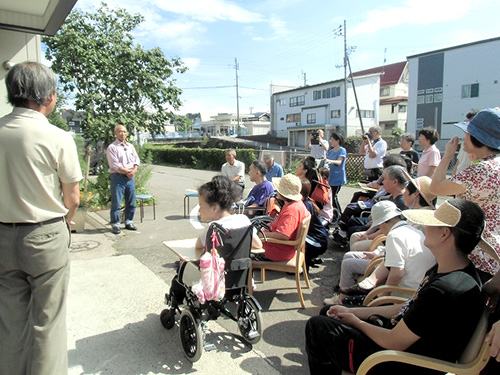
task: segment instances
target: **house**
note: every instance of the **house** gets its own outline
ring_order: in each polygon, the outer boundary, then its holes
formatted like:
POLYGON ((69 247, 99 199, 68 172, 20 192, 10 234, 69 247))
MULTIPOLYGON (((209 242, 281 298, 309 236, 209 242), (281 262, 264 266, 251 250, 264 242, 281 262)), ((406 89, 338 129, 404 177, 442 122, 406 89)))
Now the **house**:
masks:
POLYGON ((498 66, 500 59, 500 38, 497 37, 442 49, 407 57, 409 65, 409 91, 407 121, 407 128, 409 132, 416 134, 423 126, 434 126, 442 137, 437 146, 443 150, 445 142, 455 136, 463 137, 463 131, 452 125, 463 120, 468 112, 474 109, 479 110, 489 107, 495 107, 500 105, 500 72, 498 66))
POLYGON ((323 128, 328 138, 330 131, 337 131, 347 136, 358 135, 362 133, 359 113, 361 113, 364 131, 367 131, 370 126, 378 124, 380 83, 381 72, 372 74, 353 76, 360 111, 358 113, 352 82, 348 79, 347 90, 347 102, 344 101, 344 80, 342 79, 274 93, 271 96, 271 133, 278 137, 287 137, 289 146, 304 147, 312 131, 323 128))
POLYGON ((204 129, 212 135, 258 135, 267 134, 270 130, 270 114, 266 112, 260 112, 252 114, 240 114, 239 119, 239 126, 238 121, 237 114, 231 113, 220 113, 214 116, 210 116, 210 120, 201 122, 200 127, 204 129))
POLYGON ((63 119, 68 125, 68 129, 76 134, 83 134, 83 123, 86 117, 85 112, 83 111, 76 111, 63 109, 61 115, 63 119))
POLYGON ((377 73, 381 73, 380 80, 379 119, 379 125, 385 133, 389 133, 394 128, 399 128, 405 131, 406 129, 407 114, 408 96, 409 70, 408 62, 404 61, 352 73, 354 77, 367 75, 377 73))
POLYGON ((10 113, 12 109, 11 105, 5 100, 7 95, 5 85, 5 75, 12 65, 28 60, 41 62, 42 58, 40 35, 54 35, 58 30, 68 15, 71 11, 77 0, 45 0, 43 1, 4 1, 0 2, 0 39, 1 43, 0 54, 0 99, 0 116, 10 113))

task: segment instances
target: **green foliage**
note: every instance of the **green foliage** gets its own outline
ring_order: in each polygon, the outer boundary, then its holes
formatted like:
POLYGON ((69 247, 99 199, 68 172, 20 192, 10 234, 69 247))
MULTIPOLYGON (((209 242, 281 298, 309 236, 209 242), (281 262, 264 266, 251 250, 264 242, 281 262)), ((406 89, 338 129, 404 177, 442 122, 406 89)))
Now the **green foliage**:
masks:
MULTIPOLYGON (((147 144, 147 148, 151 151, 153 162, 157 164, 171 164, 198 169, 215 170, 220 170, 222 164, 226 162, 225 157, 225 149, 207 148, 209 149, 195 148, 175 148, 171 146, 152 147, 147 144)), ((237 149, 237 160, 244 162, 247 172, 250 165, 256 158, 254 150, 250 149, 237 149)))
POLYGON ((395 137, 400 137, 404 132, 404 130, 400 128, 396 127, 393 127, 391 131, 391 135, 395 137))
POLYGON ((55 36, 51 37, 45 36, 42 40, 47 46, 45 53, 47 59, 52 62, 52 68, 58 75, 64 91, 74 93, 76 110, 86 111, 86 120, 83 127, 84 137, 95 142, 102 141, 107 145, 113 141, 113 127, 118 124, 123 124, 131 134, 136 129, 144 129, 153 134, 163 133, 163 123, 173 119, 173 113, 166 108, 178 109, 182 104, 180 98, 181 90, 174 85, 175 81, 172 76, 175 72, 182 73, 187 69, 179 58, 167 59, 158 47, 147 51, 133 41, 132 31, 145 19, 139 14, 130 14, 122 8, 111 9, 103 2, 94 14, 77 10, 73 11, 55 36))
POLYGON ((69 128, 67 123, 63 119, 61 113, 62 108, 66 102, 66 96, 58 86, 57 93, 57 97, 56 104, 53 111, 47 116, 48 121, 53 125, 63 130, 67 131, 69 128))

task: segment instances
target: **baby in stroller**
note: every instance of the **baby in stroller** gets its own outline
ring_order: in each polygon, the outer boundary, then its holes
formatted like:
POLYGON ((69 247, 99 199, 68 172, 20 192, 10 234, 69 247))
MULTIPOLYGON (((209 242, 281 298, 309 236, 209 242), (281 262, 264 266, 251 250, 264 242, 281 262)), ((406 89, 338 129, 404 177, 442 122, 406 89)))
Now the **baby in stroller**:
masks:
POLYGON ((184 304, 179 323, 182 344, 187 358, 194 363, 201 357, 203 347, 210 348, 203 343, 203 334, 200 328, 200 324, 203 329, 207 321, 215 319, 222 313, 237 322, 244 341, 251 344, 256 343, 260 338, 261 329, 260 306, 253 296, 247 294, 247 278, 250 265, 250 248, 262 248, 262 243, 247 216, 239 214, 230 215, 231 206, 238 199, 238 192, 234 184, 226 176, 215 176, 211 181, 204 184, 198 190, 201 221, 212 223, 198 238, 196 244, 196 254, 200 257, 206 250, 210 251, 212 247, 211 238, 214 231, 219 240, 218 253, 226 260, 226 294, 221 300, 212 300, 201 303, 191 287, 191 281, 198 280, 202 277, 197 266, 192 263, 185 263, 181 264, 179 271, 172 281, 170 292, 166 294, 166 301, 170 308, 163 310, 160 316, 161 321, 165 328, 170 329, 174 325, 176 312, 181 312, 180 306, 184 304), (236 316, 224 305, 229 302, 235 302, 237 306, 236 316))

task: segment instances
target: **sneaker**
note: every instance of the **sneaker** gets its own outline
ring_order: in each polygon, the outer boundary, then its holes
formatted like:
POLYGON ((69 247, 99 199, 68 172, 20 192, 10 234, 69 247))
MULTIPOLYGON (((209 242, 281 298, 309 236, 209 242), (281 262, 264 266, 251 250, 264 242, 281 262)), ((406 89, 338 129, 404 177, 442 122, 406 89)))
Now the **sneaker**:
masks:
POLYGON ((325 298, 323 301, 323 302, 325 305, 329 305, 342 304, 342 302, 338 293, 336 293, 330 298, 325 298))

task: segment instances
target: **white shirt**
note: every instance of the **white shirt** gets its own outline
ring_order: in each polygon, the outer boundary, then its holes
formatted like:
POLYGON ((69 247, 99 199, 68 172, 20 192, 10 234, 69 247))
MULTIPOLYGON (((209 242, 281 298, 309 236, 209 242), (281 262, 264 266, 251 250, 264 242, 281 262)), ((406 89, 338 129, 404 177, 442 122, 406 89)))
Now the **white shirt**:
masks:
POLYGON ((368 145, 365 145, 365 151, 364 168, 366 169, 383 168, 383 158, 386 154, 387 148, 387 143, 381 138, 380 138, 372 144, 374 151, 376 154, 376 158, 371 158, 369 154, 369 149, 368 145))
POLYGON ((232 180, 235 176, 240 176, 238 182, 244 184, 245 167, 244 163, 235 159, 233 165, 232 165, 227 162, 222 165, 221 171, 221 175, 225 176, 231 179, 232 180))
POLYGON ((311 144, 310 146, 311 152, 310 150, 310 155, 314 157, 316 159, 321 159, 326 157, 326 150, 328 150, 328 143, 327 141, 323 139, 319 139, 320 144, 311 144), (326 148, 326 149, 322 146, 323 144, 326 148))

